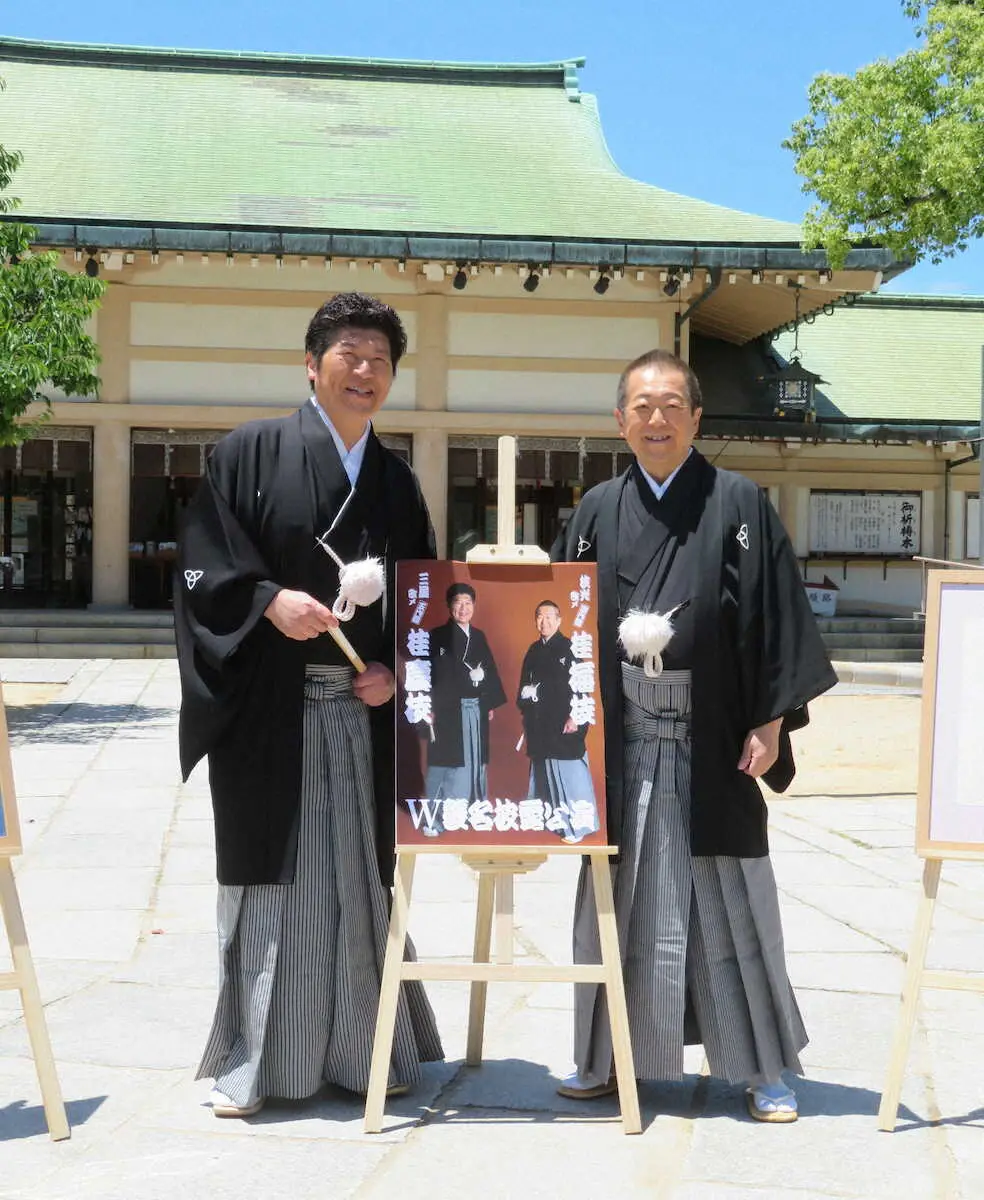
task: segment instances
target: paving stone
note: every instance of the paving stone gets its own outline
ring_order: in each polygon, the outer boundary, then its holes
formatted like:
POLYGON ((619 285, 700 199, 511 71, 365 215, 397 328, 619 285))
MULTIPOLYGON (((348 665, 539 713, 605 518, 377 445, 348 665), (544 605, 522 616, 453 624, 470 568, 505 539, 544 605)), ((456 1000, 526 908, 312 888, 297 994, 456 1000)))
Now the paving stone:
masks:
MULTIPOLYGON (((568 984, 490 984, 488 991, 484 1064, 463 1068, 470 987, 455 982, 427 985, 450 1061, 425 1067, 425 1083, 409 1097, 387 1102, 384 1135, 362 1133, 362 1100, 334 1090, 310 1104, 272 1106, 251 1122, 217 1122, 204 1105, 209 1084, 192 1079, 213 1014, 217 977, 213 832, 205 768, 181 785, 175 760, 177 673, 174 661, 74 662, 58 703, 21 709, 22 724, 13 730, 15 770, 28 849, 15 864, 62 1082, 75 1128, 71 1142, 53 1146, 46 1136, 17 995, 0 992, 0 1195, 5 1200, 173 1200, 178 1196, 317 1196, 431 1200, 449 1190, 482 1200, 593 1194, 631 1200, 749 1200, 753 1197, 973 1200, 984 1194, 980 1065, 984 1058, 984 996, 926 990, 921 999, 897 1135, 879 1134, 875 1117, 890 1051, 922 865, 912 851, 913 796, 907 793, 918 704, 907 697, 845 693, 816 702, 791 795, 769 799, 772 853, 780 890, 790 972, 812 1041, 803 1055, 807 1078, 797 1082, 802 1120, 782 1131, 752 1124, 740 1090, 702 1077, 703 1049, 687 1047, 685 1081, 642 1086, 643 1136, 623 1136, 614 1098, 586 1104, 555 1096, 556 1079, 570 1068, 573 987, 568 984)), ((423 953, 449 962, 471 956, 476 876, 453 856, 433 855, 418 863, 411 927, 423 953)), ((569 961, 571 913, 579 859, 557 856, 516 884, 517 957, 522 961, 569 961)), ((929 962, 949 969, 984 970, 984 872, 980 864, 946 863, 929 962)))
MULTIPOLYGON (((46 1007, 46 1016, 50 1037, 59 1061, 89 1063, 106 1066, 166 1070, 189 1068, 198 1062, 212 1019, 215 998, 199 989, 112 982, 101 982, 46 1007)), ((27 1035, 21 1024, 0 1030, 0 1056, 28 1056, 27 1035)))

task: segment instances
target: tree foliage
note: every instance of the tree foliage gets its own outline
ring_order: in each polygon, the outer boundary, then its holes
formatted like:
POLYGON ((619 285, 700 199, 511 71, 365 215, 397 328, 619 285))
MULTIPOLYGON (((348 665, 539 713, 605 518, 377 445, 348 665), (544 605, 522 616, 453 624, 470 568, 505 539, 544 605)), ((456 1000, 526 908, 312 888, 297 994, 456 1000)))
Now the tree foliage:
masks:
MULTIPOLYGON (((54 387, 72 395, 89 395, 97 391, 99 354, 94 340, 85 332, 85 324, 93 314, 106 287, 100 280, 60 269, 56 252, 37 253, 30 248, 37 232, 29 226, 6 219, 0 222, 0 445, 14 445, 33 435, 50 413, 50 404, 43 390, 54 387), (40 418, 25 419, 29 407, 38 400, 48 406, 40 418)), ((0 215, 10 214, 19 203, 8 191, 22 154, 0 145, 0 215)))
POLYGON ((904 0, 903 9, 917 24, 918 47, 893 60, 880 60, 851 75, 820 74, 809 87, 810 114, 794 124, 791 137, 783 144, 796 155, 795 169, 805 179, 803 190, 818 198, 804 220, 807 246, 824 246, 834 266, 841 265, 848 250, 858 241, 870 240, 889 247, 898 259, 914 262, 928 255, 934 262, 955 253, 984 232, 984 0, 904 0))

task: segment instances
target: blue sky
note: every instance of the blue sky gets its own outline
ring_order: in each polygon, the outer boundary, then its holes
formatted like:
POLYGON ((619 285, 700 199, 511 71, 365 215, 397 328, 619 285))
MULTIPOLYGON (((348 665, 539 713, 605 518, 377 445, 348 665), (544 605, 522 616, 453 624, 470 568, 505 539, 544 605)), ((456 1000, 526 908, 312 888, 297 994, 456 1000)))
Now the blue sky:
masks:
MULTIPOLYGON (((610 151, 621 170, 639 179, 706 200, 783 219, 800 220, 808 203, 781 143, 793 121, 805 113, 807 84, 821 70, 849 72, 878 57, 893 56, 914 44, 914 27, 902 14, 900 0, 827 0, 816 6, 800 0, 592 0, 404 0, 340 4, 338 0, 219 3, 214 0, 160 0, 155 4, 136 4, 131 0, 49 0, 41 6, 19 6, 0 18, 0 34, 67 41, 466 61, 543 61, 584 56, 588 61, 581 73, 582 89, 597 94, 610 151)), ((984 294, 984 245, 980 240, 965 253, 940 264, 921 263, 890 286, 893 291, 984 294)))

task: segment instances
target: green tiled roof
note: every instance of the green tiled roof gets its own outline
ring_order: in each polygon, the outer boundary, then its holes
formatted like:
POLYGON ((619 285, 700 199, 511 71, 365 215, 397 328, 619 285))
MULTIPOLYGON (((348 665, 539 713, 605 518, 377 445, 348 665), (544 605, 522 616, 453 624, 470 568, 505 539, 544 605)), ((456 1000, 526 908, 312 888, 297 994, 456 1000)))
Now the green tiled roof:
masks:
POLYGON ((720 207, 632 180, 618 171, 607 150, 594 97, 578 92, 575 62, 519 66, 407 63, 57 45, 0 39, 0 73, 8 84, 0 100, 1 141, 25 154, 13 189, 22 198, 21 214, 36 220, 122 222, 546 238, 599 239, 697 244, 799 246, 799 226, 720 207))
MULTIPOLYGON (((825 382, 818 386, 817 411, 819 418, 843 416, 855 420, 977 423, 980 419, 984 336, 984 298, 921 297, 885 294, 861 297, 853 307, 839 307, 830 315, 818 315, 814 323, 801 325, 799 341, 803 366, 820 375, 825 382)), ((793 343, 792 334, 783 334, 774 344, 781 355, 788 355, 793 343)))

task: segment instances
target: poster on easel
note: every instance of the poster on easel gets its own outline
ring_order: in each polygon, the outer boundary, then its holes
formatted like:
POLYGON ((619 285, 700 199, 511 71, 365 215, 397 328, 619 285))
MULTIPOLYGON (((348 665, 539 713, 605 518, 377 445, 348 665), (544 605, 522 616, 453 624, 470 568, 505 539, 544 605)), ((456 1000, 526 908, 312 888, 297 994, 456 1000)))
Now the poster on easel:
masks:
POLYGON ((916 836, 916 850, 921 857, 984 859, 984 739, 981 732, 981 715, 984 710, 984 572, 972 570, 931 571, 929 575, 925 643, 916 836))
POLYGON ((597 665, 597 579, 594 564, 470 564, 455 562, 414 561, 397 564, 397 771, 396 838, 398 846, 441 850, 490 846, 600 846, 606 844, 603 724, 597 665))
POLYGON ((0 856, 10 856, 22 853, 22 845, 17 810, 8 732, 2 694, 0 690, 0 856))

